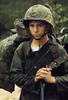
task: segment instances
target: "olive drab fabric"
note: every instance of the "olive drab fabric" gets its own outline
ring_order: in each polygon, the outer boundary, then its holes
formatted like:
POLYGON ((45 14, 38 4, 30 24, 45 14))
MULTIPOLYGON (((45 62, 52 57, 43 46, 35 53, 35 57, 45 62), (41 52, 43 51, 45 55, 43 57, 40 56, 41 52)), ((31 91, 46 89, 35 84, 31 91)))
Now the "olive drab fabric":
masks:
POLYGON ((10 36, 7 38, 1 41, 0 42, 0 88, 2 88, 8 91, 12 92, 13 90, 14 85, 10 83, 9 78, 9 72, 11 63, 13 56, 15 50, 19 44, 16 42, 15 41, 15 40, 18 35, 16 34, 11 36, 10 36))
POLYGON ((63 44, 64 44, 68 43, 68 34, 65 34, 63 40, 63 44))
POLYGON ((31 7, 27 10, 23 19, 24 21, 23 20, 24 25, 25 25, 27 21, 32 20, 40 20, 48 22, 50 25, 54 27, 53 18, 52 14, 50 10, 50 9, 45 6, 38 4, 39 5, 35 5, 31 7))
POLYGON ((68 33, 66 34, 65 34, 62 40, 62 44, 66 50, 68 54, 68 33))

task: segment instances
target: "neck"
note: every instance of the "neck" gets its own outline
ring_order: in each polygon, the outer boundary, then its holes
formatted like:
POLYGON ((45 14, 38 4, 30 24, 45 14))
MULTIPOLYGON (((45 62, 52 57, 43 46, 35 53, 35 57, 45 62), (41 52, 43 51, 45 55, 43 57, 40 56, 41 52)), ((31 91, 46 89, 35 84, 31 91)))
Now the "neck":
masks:
POLYGON ((47 43, 47 42, 49 39, 47 34, 39 40, 33 39, 32 44, 33 46, 37 47, 38 46, 42 46, 47 43))

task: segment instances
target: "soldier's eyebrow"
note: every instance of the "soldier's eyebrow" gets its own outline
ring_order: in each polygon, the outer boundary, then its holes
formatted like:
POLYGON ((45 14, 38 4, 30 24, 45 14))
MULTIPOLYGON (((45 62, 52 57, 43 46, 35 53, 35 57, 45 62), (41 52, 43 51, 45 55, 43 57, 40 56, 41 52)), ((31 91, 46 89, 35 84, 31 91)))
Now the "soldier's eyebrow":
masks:
POLYGON ((28 25, 33 27, 34 25, 35 24, 31 23, 28 25))

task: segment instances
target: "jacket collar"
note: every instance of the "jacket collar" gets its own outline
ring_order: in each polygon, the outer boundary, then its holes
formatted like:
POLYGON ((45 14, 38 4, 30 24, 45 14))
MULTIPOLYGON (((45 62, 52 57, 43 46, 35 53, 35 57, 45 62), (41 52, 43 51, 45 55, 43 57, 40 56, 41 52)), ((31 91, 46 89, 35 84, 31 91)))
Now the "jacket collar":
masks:
MULTIPOLYGON (((48 35, 49 38, 48 43, 50 45, 56 45, 56 41, 55 37, 49 34, 48 35)), ((31 49, 31 47, 32 39, 30 39, 30 41, 28 42, 28 46, 27 55, 26 53, 27 57, 29 53, 31 49)))

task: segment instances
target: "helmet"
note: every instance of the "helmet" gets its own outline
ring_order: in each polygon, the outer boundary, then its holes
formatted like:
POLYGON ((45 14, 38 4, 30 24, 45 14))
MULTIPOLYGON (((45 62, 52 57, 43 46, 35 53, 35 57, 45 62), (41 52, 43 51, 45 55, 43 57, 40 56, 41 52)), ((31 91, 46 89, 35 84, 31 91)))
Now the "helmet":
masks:
POLYGON ((68 34, 65 34, 64 37, 64 42, 63 40, 64 44, 68 43, 68 34))
POLYGON ((23 23, 26 27, 28 23, 27 22, 31 20, 39 20, 44 21, 48 23, 53 27, 54 27, 53 18, 52 14, 49 8, 45 6, 38 4, 36 5, 35 5, 31 7, 27 10, 23 19, 23 23))
POLYGON ((68 27, 63 27, 60 31, 61 34, 63 35, 67 33, 68 33, 68 27))
POLYGON ((29 36, 26 31, 22 21, 22 19, 18 18, 14 21, 14 23, 15 29, 13 30, 10 31, 15 31, 16 30, 17 33, 19 37, 24 38, 29 37, 29 36))
POLYGON ((22 19, 21 18, 17 18, 16 20, 15 18, 14 25, 16 29, 18 26, 19 26, 24 29, 24 24, 23 26, 22 19))

